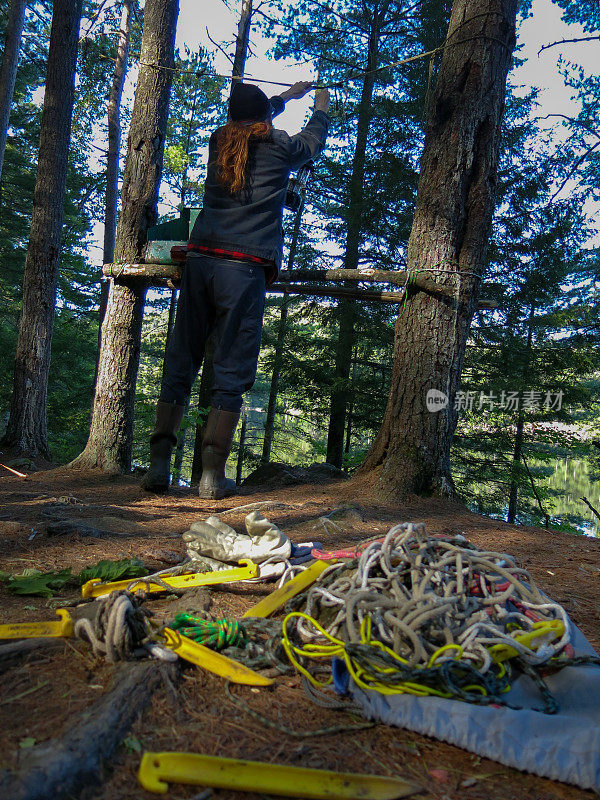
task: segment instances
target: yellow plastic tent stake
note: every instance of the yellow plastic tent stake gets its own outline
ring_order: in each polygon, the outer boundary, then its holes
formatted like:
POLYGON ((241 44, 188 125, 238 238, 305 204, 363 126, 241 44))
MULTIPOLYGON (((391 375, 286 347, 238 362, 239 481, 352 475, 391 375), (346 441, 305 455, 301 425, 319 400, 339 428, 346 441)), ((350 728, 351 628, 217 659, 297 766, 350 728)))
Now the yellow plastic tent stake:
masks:
POLYGON ((316 581, 323 571, 329 567, 334 562, 314 561, 316 562, 300 573, 245 612, 243 617, 267 617, 286 603, 291 598, 295 596, 316 581))
POLYGON ((70 613, 65 609, 57 609, 56 612, 60 619, 59 621, 6 624, 0 625, 0 639, 40 638, 43 637, 73 637, 73 623, 70 613))
MULTIPOLYGON (((163 583, 174 589, 183 589, 234 582, 258 577, 258 566, 249 559, 243 559, 239 562, 242 566, 230 569, 204 573, 190 573, 181 575, 160 577, 163 583)), ((118 590, 125 590, 131 587, 131 591, 135 591, 137 587, 143 588, 145 592, 156 593, 165 591, 165 587, 142 577, 138 579, 128 579, 112 582, 103 583, 98 579, 93 579, 85 583, 82 587, 82 598, 89 598, 102 596, 118 590)))
POLYGON ((238 662, 208 648, 170 628, 166 627, 160 633, 160 640, 163 645, 177 653, 180 657, 211 672, 227 679, 234 683, 257 686, 268 686, 273 684, 274 680, 258 673, 238 662))
MULTIPOLYGON (((531 631, 515 634, 514 639, 519 643, 530 649, 535 650, 540 647, 562 637, 565 631, 564 625, 561 620, 553 620, 549 621, 542 621, 534 623, 531 631)), ((519 652, 513 647, 506 643, 490 646, 489 652, 493 660, 498 663, 502 662, 519 655, 519 652)))
POLYGON ((354 798, 369 800, 391 800, 408 797, 420 791, 420 787, 398 778, 350 773, 339 773, 331 771, 226 758, 189 753, 168 752, 162 753, 147 752, 143 755, 137 778, 145 790, 165 794, 168 789, 168 782, 252 792, 272 795, 302 798, 306 800, 344 800, 354 798))

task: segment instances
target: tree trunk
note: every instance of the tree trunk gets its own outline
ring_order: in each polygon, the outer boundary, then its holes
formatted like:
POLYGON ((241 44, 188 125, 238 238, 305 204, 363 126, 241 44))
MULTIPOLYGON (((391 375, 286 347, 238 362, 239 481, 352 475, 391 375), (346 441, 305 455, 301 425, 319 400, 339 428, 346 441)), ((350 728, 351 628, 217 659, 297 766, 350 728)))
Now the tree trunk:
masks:
MULTIPOLYGON (((364 176, 368 135, 371 122, 371 107, 379 55, 379 36, 389 2, 372 17, 366 71, 358 109, 357 137, 349 189, 349 201, 347 219, 347 233, 344 263, 344 269, 357 270, 362 223, 362 206, 364 194, 364 176)), ((341 469, 343 458, 345 423, 348 398, 350 368, 354 343, 355 307, 352 301, 340 300, 337 311, 339 322, 338 340, 336 346, 334 379, 331 397, 326 461, 341 469)))
MULTIPOLYGON (((270 459, 274 432, 274 426, 280 374, 283 362, 283 353, 287 323, 288 310, 290 301, 285 295, 282 301, 275 353, 265 425, 265 430, 261 460, 262 463, 268 463, 270 459)), ((287 268, 288 272, 293 269, 300 230, 302 214, 304 206, 304 199, 297 211, 289 250, 287 268)))
POLYGON ((191 482, 196 484, 200 481, 202 473, 202 454, 201 449, 204 433, 207 414, 204 410, 210 407, 212 387, 214 382, 213 357, 214 353, 215 343, 213 333, 209 338, 206 344, 198 394, 198 408, 201 415, 196 425, 191 482))
POLYGON ((49 458, 46 411, 47 389, 56 298, 69 145, 74 95, 74 83, 82 0, 55 0, 52 21, 32 218, 23 282, 23 300, 15 362, 13 391, 9 421, 4 443, 18 452, 34 457, 40 455, 49 458))
POLYGON ((519 397, 520 401, 513 453, 509 491, 509 504, 507 516, 507 522, 512 523, 516 522, 518 499, 518 479, 521 467, 521 460, 523 449, 524 411, 522 401, 522 396, 526 383, 529 370, 533 337, 533 324, 535 317, 535 306, 532 305, 529 312, 527 334, 526 351, 519 389, 519 397))
POLYGON ((243 411, 239 443, 238 456, 236 470, 236 485, 241 485, 243 473, 243 465, 247 424, 247 413, 243 411))
POLYGON ((477 302, 495 200, 498 155, 507 75, 515 42, 516 0, 454 0, 446 45, 429 113, 414 219, 408 246, 408 268, 426 270, 455 291, 455 300, 413 292, 396 323, 393 373, 389 399, 382 426, 361 471, 380 468, 376 492, 382 501, 397 502, 408 492, 431 492, 441 495, 453 495, 454 488, 450 472, 450 448, 457 420, 454 398, 459 387, 466 341, 477 302), (427 410, 426 396, 429 390, 443 391, 448 404, 440 410, 427 410))
MULTIPOLYGON (((174 57, 174 48, 179 0, 147 0, 145 7, 138 83, 136 88, 122 189, 122 209, 118 223, 114 259, 116 263, 142 259, 148 228, 156 223, 158 195, 161 177, 174 57)), ((89 439, 84 451, 72 464, 78 467, 98 467, 109 474, 130 471, 133 435, 135 388, 139 364, 141 332, 147 283, 142 281, 122 282, 111 280, 106 315, 102 329, 100 360, 89 439)))
MULTIPOLYGON (((184 454, 185 450, 186 436, 189 425, 185 415, 180 429, 178 433, 177 442, 174 455, 173 464, 173 482, 176 483, 180 482, 184 454)), ((189 399, 188 401, 185 414, 187 415, 189 408, 189 399)))
MULTIPOLYGON (((113 78, 108 105, 108 152, 107 157, 104 230, 103 255, 103 263, 112 263, 114 257, 116 233, 120 145, 121 136, 120 112, 122 95, 126 73, 131 26, 131 17, 133 0, 123 0, 116 59, 113 74, 113 78)), ((99 311, 98 352, 94 385, 96 384, 101 346, 101 332, 108 300, 109 282, 102 280, 101 285, 99 311)))
POLYGON ((233 79, 232 84, 232 89, 235 84, 235 79, 242 79, 245 72, 245 64, 248 50, 252 13, 252 0, 242 0, 242 5, 240 18, 236 40, 236 46, 232 74, 233 79))
POLYGON ((519 407, 519 411, 516 430, 511 471, 511 476, 509 492, 509 503, 507 517, 507 522, 512 523, 516 522, 518 499, 518 479, 523 441, 524 415, 522 407, 519 407))
POLYGON ((24 19, 26 0, 11 0, 6 31, 0 76, 0 177, 2 172, 10 114, 15 84, 24 19))
POLYGON ((267 412, 265 423, 265 429, 261 459, 261 463, 269 463, 271 457, 271 453, 274 435, 274 427, 280 376, 283 360, 283 353, 287 323, 288 310, 290 299, 285 295, 282 300, 274 358, 267 412))

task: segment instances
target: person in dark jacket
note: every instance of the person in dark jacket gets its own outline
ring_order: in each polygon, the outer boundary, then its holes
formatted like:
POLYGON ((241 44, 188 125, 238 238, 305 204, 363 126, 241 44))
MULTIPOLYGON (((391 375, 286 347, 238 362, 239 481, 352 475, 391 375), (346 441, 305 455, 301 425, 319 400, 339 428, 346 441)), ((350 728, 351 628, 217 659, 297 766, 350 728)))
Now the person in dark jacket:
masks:
POLYGON ((242 394, 254 384, 259 353, 266 286, 276 278, 281 265, 283 245, 282 216, 289 174, 316 157, 323 150, 329 126, 329 93, 322 89, 315 98, 315 110, 305 128, 293 137, 273 127, 271 118, 282 111, 287 100, 303 97, 313 86, 307 82, 295 83, 288 91, 270 99, 256 86, 237 82, 231 92, 228 123, 211 134, 203 207, 192 230, 178 303, 176 320, 164 366, 160 398, 157 406, 155 427, 150 439, 151 465, 141 484, 147 491, 165 491, 169 488, 171 455, 193 383, 201 364, 208 335, 215 329, 214 378, 210 409, 202 443, 202 476, 198 494, 205 499, 217 499, 236 493, 235 482, 225 477, 225 467, 242 406, 242 394))

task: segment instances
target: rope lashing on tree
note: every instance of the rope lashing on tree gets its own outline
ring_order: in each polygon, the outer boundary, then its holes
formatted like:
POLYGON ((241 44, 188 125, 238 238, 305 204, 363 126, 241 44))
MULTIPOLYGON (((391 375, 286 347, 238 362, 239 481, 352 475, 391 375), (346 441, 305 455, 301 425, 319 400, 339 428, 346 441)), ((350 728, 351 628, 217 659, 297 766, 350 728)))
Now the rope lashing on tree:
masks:
POLYGON ((98 601, 94 620, 83 618, 77 620, 74 626, 74 633, 76 637, 89 642, 96 656, 103 656, 110 663, 133 658, 136 651, 152 633, 148 620, 150 613, 141 607, 142 600, 127 591, 117 591, 98 601))
MULTIPOLYGON (((502 696, 510 687, 513 661, 538 675, 540 687, 543 682, 537 670, 543 665, 559 668, 566 664, 571 625, 565 610, 542 594, 526 571, 517 567, 513 558, 505 554, 478 550, 467 542, 426 536, 424 524, 403 523, 392 528, 383 541, 369 543, 355 561, 333 565, 307 592, 304 610, 288 613, 283 622, 283 646, 291 663, 316 688, 321 689, 332 683, 332 675, 320 677, 323 672, 330 673, 332 657, 342 660, 357 686, 387 694, 406 693, 458 698, 478 703, 503 703, 502 696)), ((544 710, 550 713, 557 710, 548 699, 544 710)))

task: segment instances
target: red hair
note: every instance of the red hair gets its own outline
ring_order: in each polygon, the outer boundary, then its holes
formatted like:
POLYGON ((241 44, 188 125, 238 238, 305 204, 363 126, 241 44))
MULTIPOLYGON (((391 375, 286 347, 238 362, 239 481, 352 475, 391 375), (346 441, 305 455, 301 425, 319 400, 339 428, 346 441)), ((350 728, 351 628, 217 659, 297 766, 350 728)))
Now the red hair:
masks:
POLYGON ((219 132, 217 140, 218 151, 217 164, 217 180, 232 194, 237 194, 244 188, 246 177, 246 167, 248 159, 250 139, 265 140, 271 137, 272 125, 270 121, 260 121, 250 125, 239 122, 230 121, 219 132))

